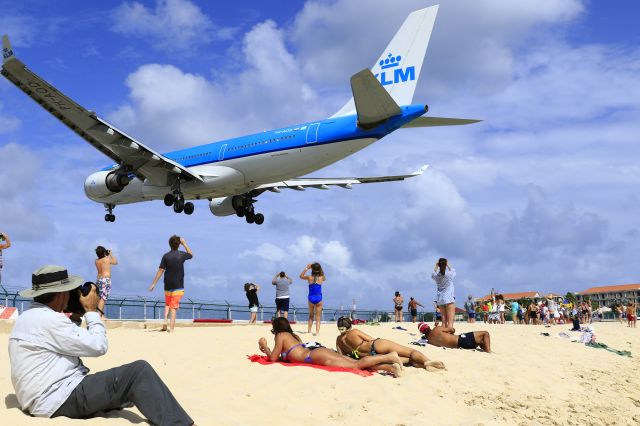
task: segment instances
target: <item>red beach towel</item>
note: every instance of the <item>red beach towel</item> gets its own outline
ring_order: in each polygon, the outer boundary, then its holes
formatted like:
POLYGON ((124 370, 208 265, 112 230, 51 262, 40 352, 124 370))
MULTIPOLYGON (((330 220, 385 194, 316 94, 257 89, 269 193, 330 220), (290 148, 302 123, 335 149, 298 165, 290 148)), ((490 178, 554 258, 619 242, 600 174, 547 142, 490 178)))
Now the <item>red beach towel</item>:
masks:
POLYGON ((252 362, 256 362, 263 365, 278 364, 286 366, 304 366, 323 370, 331 372, 346 372, 358 375, 365 377, 371 376, 374 374, 372 371, 366 370, 353 369, 341 367, 324 366, 305 363, 276 362, 272 362, 268 360, 267 356, 259 355, 247 355, 247 358, 252 362))

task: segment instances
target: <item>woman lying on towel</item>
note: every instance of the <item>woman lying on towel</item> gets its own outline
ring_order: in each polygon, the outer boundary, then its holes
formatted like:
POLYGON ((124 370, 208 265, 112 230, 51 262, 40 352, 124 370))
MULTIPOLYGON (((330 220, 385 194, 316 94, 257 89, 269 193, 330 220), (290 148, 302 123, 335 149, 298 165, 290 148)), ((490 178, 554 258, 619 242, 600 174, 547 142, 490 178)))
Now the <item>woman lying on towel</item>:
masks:
POLYGON ((420 351, 406 347, 386 339, 374 338, 363 332, 357 329, 352 329, 352 323, 350 319, 346 317, 340 317, 337 322, 338 328, 341 334, 337 337, 336 343, 336 347, 339 353, 345 354, 354 359, 365 359, 372 355, 386 354, 391 353, 397 353, 404 364, 411 365, 415 367, 428 369, 445 369, 445 365, 439 361, 431 361, 420 351))
POLYGON ((352 359, 327 348, 314 344, 310 345, 303 343, 299 337, 292 331, 289 321, 282 316, 273 320, 273 327, 272 332, 275 336, 275 345, 272 351, 269 347, 265 338, 260 338, 258 343, 261 351, 267 355, 270 361, 277 361, 305 363, 328 366, 367 370, 384 370, 397 377, 401 375, 402 366, 401 361, 397 353, 393 352, 383 355, 379 355, 357 360, 352 359))

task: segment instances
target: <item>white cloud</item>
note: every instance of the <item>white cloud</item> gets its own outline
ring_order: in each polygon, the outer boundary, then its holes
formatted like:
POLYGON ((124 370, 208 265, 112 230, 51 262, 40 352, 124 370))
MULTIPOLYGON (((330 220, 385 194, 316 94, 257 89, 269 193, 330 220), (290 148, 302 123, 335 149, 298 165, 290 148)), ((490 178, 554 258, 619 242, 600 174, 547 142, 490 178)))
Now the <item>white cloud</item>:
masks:
POLYGON ((5 15, 0 17, 0 28, 3 34, 8 34, 13 47, 29 47, 34 40, 37 33, 38 26, 35 19, 33 17, 25 15, 5 15))
POLYGON ((172 51, 191 51, 196 45, 205 44, 215 38, 229 38, 229 29, 218 29, 196 4, 188 0, 157 0, 154 11, 137 2, 126 2, 120 5, 114 12, 114 30, 124 34, 149 37, 155 42, 157 48, 172 51))
POLYGON ((271 20, 257 25, 244 36, 243 50, 245 66, 243 72, 215 70, 215 78, 209 79, 203 76, 185 72, 172 65, 151 64, 142 66, 128 76, 126 83, 130 90, 130 103, 121 106, 110 116, 116 123, 144 140, 153 140, 155 148, 189 146, 224 138, 289 124, 287 117, 299 122, 319 116, 315 92, 303 81, 294 57, 286 50, 282 33, 271 20))

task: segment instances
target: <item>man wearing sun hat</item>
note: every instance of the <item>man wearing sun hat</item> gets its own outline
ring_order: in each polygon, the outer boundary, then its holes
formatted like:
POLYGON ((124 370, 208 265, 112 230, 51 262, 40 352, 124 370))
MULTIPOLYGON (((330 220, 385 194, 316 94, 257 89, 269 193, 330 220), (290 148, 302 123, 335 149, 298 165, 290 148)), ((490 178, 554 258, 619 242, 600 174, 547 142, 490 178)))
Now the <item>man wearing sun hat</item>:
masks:
POLYGON ((97 308, 100 299, 95 284, 91 283, 89 292, 79 292, 84 280, 80 277, 68 274, 65 268, 53 265, 45 265, 32 274, 32 288, 19 292, 20 296, 34 299, 30 307, 18 317, 9 338, 9 354, 11 366, 11 379, 21 408, 33 416, 83 418, 91 417, 103 411, 121 408, 133 403, 152 424, 192 425, 193 422, 149 364, 144 360, 88 375, 89 369, 83 365, 80 356, 96 357, 106 354, 108 347, 106 330, 97 308), (85 312, 86 329, 76 325, 63 313, 73 292, 78 292, 79 302, 85 312))

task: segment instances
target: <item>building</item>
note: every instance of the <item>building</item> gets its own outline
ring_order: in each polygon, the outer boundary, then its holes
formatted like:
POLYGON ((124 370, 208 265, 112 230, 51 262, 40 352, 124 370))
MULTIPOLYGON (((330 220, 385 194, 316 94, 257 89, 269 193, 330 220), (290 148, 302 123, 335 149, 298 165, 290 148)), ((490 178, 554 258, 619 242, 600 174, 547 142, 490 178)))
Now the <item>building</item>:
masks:
MULTIPOLYGON (((523 298, 530 299, 532 300, 541 298, 540 294, 536 291, 527 291, 529 292, 507 293, 496 293, 503 296, 505 302, 512 301, 517 301, 523 298)), ((491 295, 487 295, 482 298, 476 299, 476 301, 485 302, 491 300, 491 295)))
POLYGON ((640 284, 626 284, 624 285, 617 285, 593 287, 583 291, 576 293, 576 300, 580 302, 587 299, 598 304, 600 306, 605 306, 610 307, 616 304, 626 304, 631 302, 640 303, 640 284))

